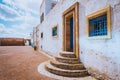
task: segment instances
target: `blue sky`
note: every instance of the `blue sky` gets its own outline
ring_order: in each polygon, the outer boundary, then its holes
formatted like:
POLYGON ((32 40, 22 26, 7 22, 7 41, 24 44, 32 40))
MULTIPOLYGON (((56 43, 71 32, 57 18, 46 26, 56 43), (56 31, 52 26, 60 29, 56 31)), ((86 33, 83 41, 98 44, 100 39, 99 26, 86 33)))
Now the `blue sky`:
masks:
POLYGON ((30 34, 32 31, 33 27, 36 27, 39 23, 39 11, 41 10, 39 10, 41 2, 43 1, 41 0, 0 0, 0 38, 3 37, 8 37, 23 38, 30 38, 30 34))

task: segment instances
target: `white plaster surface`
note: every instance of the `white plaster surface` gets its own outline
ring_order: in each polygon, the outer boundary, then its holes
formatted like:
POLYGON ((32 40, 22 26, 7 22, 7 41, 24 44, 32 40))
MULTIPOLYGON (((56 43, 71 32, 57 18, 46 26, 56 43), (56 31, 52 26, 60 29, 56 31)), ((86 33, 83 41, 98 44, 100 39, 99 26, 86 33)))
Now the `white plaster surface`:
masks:
POLYGON ((41 50, 48 52, 51 55, 55 56, 59 54, 62 50, 62 36, 63 38, 62 29, 62 13, 72 5, 76 2, 79 2, 79 47, 80 53, 79 51, 80 57, 80 59, 84 64, 86 68, 91 68, 100 72, 100 74, 105 74, 109 76, 111 80, 120 80, 120 0, 60 0, 60 2, 46 15, 45 20, 39 27, 40 33, 43 32, 43 39, 40 38, 40 42, 39 46, 41 47, 41 44, 43 48, 41 50), (87 39, 86 30, 86 16, 108 5, 112 6, 111 7, 111 39, 91 40, 87 39), (58 38, 53 38, 52 35, 52 27, 57 24, 58 24, 58 38))
POLYGON ((80 24, 80 37, 79 41, 80 49, 80 56, 81 60, 87 68, 91 68, 100 72, 100 74, 107 74, 110 78, 110 80, 120 80, 120 54, 119 56, 120 48, 120 22, 119 24, 120 18, 120 0, 90 0, 85 4, 87 5, 81 5, 81 8, 79 9, 82 9, 83 13, 80 12, 80 14, 82 18, 78 18, 80 19, 79 26, 80 24), (91 40, 87 39, 86 33, 86 24, 85 20, 87 15, 98 10, 108 5, 112 6, 111 7, 111 37, 112 35, 111 39, 91 40))

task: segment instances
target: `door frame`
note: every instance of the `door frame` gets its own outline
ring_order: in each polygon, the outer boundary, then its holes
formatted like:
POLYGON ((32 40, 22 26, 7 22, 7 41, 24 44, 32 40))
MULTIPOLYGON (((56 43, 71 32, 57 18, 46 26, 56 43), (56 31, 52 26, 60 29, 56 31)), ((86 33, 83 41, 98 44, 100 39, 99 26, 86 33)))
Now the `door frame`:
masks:
POLYGON ((73 50, 77 58, 79 58, 79 3, 77 2, 74 4, 66 10, 64 11, 62 15, 63 21, 63 37, 62 50, 65 51, 66 51, 66 33, 65 35, 66 31, 66 18, 69 17, 70 14, 73 14, 74 26, 74 49, 73 50))

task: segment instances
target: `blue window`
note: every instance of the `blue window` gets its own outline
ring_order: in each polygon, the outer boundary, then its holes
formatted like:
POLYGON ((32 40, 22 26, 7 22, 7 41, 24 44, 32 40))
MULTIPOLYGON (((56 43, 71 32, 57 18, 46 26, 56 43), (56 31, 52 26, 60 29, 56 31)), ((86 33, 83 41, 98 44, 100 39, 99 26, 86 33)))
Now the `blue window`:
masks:
POLYGON ((106 36, 107 34, 107 14, 105 14, 91 19, 89 19, 89 35, 90 37, 99 36, 106 36))
POLYGON ((57 26, 56 26, 52 28, 52 36, 57 36, 57 26))
POLYGON ((43 31, 41 34, 41 38, 43 38, 43 31))

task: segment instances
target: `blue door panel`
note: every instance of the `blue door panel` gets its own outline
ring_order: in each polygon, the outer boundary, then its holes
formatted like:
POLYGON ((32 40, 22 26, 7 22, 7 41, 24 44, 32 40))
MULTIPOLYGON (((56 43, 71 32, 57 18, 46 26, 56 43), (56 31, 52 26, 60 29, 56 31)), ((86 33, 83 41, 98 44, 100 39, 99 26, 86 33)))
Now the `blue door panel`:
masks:
POLYGON ((73 42, 74 38, 73 40, 74 36, 73 38, 74 34, 73 36, 74 27, 73 29, 74 22, 73 24, 73 18, 71 18, 70 21, 70 48, 73 49, 74 44, 73 46, 74 42, 73 44, 74 40, 73 42))

